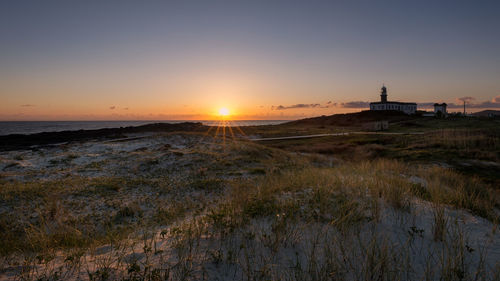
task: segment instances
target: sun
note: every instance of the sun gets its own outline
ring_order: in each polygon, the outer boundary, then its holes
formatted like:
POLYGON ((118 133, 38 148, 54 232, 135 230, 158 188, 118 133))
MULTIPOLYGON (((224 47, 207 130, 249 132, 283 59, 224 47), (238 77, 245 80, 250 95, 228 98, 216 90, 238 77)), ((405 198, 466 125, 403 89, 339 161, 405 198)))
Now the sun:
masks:
POLYGON ((230 112, 229 109, 228 109, 224 107, 222 108, 220 108, 218 112, 219 112, 219 115, 225 117, 229 116, 230 112))

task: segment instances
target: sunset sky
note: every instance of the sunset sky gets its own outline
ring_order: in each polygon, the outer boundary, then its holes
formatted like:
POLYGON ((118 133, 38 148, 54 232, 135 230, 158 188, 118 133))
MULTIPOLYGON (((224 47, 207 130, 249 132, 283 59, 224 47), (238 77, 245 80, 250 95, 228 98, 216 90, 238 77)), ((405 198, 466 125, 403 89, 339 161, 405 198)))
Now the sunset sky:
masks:
POLYGON ((472 97, 471 111, 500 108, 500 1, 346 1, 129 1, 39 1, 7 0, 0 3, 0 120, 59 120, 214 119, 222 107, 228 108, 234 119, 288 119, 366 109, 366 102, 379 100, 379 88, 385 83, 388 88, 389 99, 427 104, 437 102, 458 103, 457 98, 472 97))

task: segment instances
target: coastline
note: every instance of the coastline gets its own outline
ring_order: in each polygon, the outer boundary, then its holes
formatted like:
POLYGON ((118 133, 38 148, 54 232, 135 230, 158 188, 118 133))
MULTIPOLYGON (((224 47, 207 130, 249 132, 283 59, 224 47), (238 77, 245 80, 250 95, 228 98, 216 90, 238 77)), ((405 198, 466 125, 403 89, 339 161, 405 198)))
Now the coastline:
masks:
POLYGON ((216 126, 223 122, 224 122, 226 126, 233 127, 258 126, 261 125, 275 125, 293 121, 293 120, 215 120, 106 120, 82 121, 78 120, 72 121, 31 121, 0 121, 0 136, 16 134, 21 134, 25 135, 38 133, 67 131, 86 130, 94 130, 110 128, 110 129, 124 127, 134 127, 158 123, 178 124, 183 123, 201 123, 207 126, 216 126))
POLYGON ((155 123, 138 126, 123 127, 117 128, 107 128, 91 130, 73 130, 54 132, 46 132, 31 134, 13 134, 0 136, 0 151, 21 150, 30 148, 34 146, 52 145, 67 142, 97 140, 123 138, 128 134, 132 134, 162 132, 200 132, 205 131, 209 128, 201 123, 187 122, 174 124, 166 123, 155 123))

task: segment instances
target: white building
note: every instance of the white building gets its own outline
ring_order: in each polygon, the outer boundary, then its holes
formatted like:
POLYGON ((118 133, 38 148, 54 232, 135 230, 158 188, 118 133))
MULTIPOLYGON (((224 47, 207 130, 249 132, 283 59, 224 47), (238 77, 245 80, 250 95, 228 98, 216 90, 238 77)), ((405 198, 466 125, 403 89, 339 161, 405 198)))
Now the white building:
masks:
POLYGON ((374 102, 370 103, 370 110, 392 110, 399 111, 403 112, 407 114, 415 114, 417 109, 417 104, 415 103, 410 103, 391 101, 387 101, 387 89, 384 85, 381 89, 381 101, 379 102, 374 102))
POLYGON ((447 108, 446 110, 447 105, 446 103, 438 104, 440 103, 435 103, 434 106, 434 114, 437 115, 438 115, 438 112, 442 112, 440 113, 442 116, 446 116, 447 114, 447 108))

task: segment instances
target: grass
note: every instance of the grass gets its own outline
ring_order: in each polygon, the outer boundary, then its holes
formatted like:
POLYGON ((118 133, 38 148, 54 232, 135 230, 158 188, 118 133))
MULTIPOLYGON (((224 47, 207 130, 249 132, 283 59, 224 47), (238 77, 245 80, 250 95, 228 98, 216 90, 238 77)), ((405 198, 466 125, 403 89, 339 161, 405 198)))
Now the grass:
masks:
POLYGON ((464 150, 468 152, 472 150, 480 148, 491 151, 496 151, 500 149, 500 132, 495 130, 473 129, 440 129, 442 130, 433 131, 424 135, 424 139, 423 141, 425 146, 434 146, 447 148, 464 150))
MULTIPOLYGON (((383 199, 390 207, 406 212, 411 197, 421 194, 413 191, 412 185, 400 174, 420 171, 397 161, 382 160, 331 168, 312 167, 286 171, 273 175, 264 175, 254 179, 233 182, 229 195, 198 220, 184 223, 169 230, 167 236, 171 238, 176 262, 152 267, 135 261, 130 263, 122 276, 123 280, 134 278, 153 280, 157 278, 195 279, 200 269, 196 264, 203 261, 195 261, 204 250, 204 236, 217 242, 208 249, 210 263, 232 266, 240 278, 274 279, 283 274, 300 279, 311 277, 323 279, 335 276, 339 279, 399 279, 412 274, 412 269, 395 261, 409 257, 386 237, 375 235, 368 239, 362 237, 364 225, 376 222, 377 206, 373 205, 374 197, 383 199), (307 246, 308 250, 296 257, 292 267, 269 268, 265 265, 275 263, 284 249, 300 245, 313 233, 323 234, 312 238, 312 245, 307 246), (250 227, 262 220, 268 221, 270 226, 260 230, 250 227), (229 241, 241 236, 247 242, 236 247, 229 241), (349 236, 354 249, 348 251, 341 246, 349 236), (328 232, 314 230, 324 224, 328 232), (311 232, 307 231, 300 225, 310 228, 311 232)), ((432 277, 440 276, 445 280, 454 280, 473 275, 475 265, 466 266, 465 261, 468 253, 465 247, 451 244, 440 253, 440 271, 425 273, 432 277), (454 257, 452 253, 463 255, 454 257)), ((39 230, 43 228, 29 229, 31 243, 49 247, 70 247, 87 245, 78 232, 68 228, 60 230, 63 235, 55 231, 53 236, 48 237, 39 230)), ((448 195, 429 192, 429 199, 436 204, 432 231, 434 239, 448 243, 449 233, 441 200, 448 195)), ((169 224, 193 207, 177 204, 166 208, 159 208, 154 217, 155 223, 169 224)), ((90 279, 101 280, 114 276, 117 264, 113 264, 88 273, 90 279)), ((138 205, 127 205, 119 209, 116 216, 122 220, 142 216, 138 205)), ((456 184, 458 175, 438 171, 429 178, 447 185, 456 184)), ((156 250, 157 254, 150 253, 145 248, 144 253, 153 256, 162 254, 156 250)), ((68 262, 78 258, 70 254, 68 262)), ((50 265, 50 254, 46 259, 45 263, 50 265)), ((44 250, 32 248, 36 251, 44 250)))
MULTIPOLYGON (((464 175, 475 177, 479 177, 493 186, 500 186, 500 131, 498 126, 485 129, 483 125, 476 128, 442 128, 434 130, 419 130, 426 133, 419 135, 367 135, 357 134, 345 136, 325 137, 309 139, 281 140, 263 142, 264 145, 294 152, 323 154, 330 155, 345 161, 354 162, 384 158, 389 159, 397 159, 415 164, 444 163, 451 166, 464 175)), ((397 133, 402 130, 393 130, 397 133)))
MULTIPOLYGON (((499 222, 500 192, 480 177, 470 177, 453 169, 432 165, 368 155, 375 147, 383 155, 392 155, 386 149, 386 145, 406 146, 390 137, 356 136, 348 140, 349 146, 366 148, 366 153, 347 161, 334 160, 325 155, 292 153, 252 143, 229 142, 223 147, 213 145, 209 151, 195 145, 170 158, 168 151, 156 158, 146 149, 135 151, 133 160, 124 174, 99 174, 91 178, 75 175, 68 177, 29 181, 0 179, 0 256, 6 260, 16 260, 19 267, 16 278, 26 280, 86 279, 93 280, 185 280, 211 279, 286 280, 410 280, 426 278, 430 280, 494 280, 500 273, 499 265, 492 265, 487 252, 471 242, 460 218, 453 215, 456 209, 482 217, 492 238, 499 222), (149 167, 147 172, 139 173, 135 169, 143 164, 149 167), (172 167, 164 163, 176 159, 172 167)), ((424 135, 415 144, 444 149, 474 149, 488 145, 488 150, 495 150, 498 144, 469 133, 452 132, 464 140, 450 143, 440 133, 424 135)), ((96 169, 105 169, 111 160, 100 161, 96 169)), ((486 250, 489 245, 496 245, 496 240, 481 244, 486 250)), ((12 268, 12 262, 4 262, 0 267, 12 268)))
POLYGON ((446 216, 444 207, 438 204, 433 207, 433 216, 434 218, 432 228, 433 233, 433 237, 435 241, 443 241, 445 238, 446 233, 448 224, 448 219, 446 216))
POLYGON ((166 225, 170 224, 176 220, 177 219, 182 218, 183 215, 188 211, 190 206, 185 205, 187 204, 182 204, 179 202, 174 202, 172 205, 163 207, 163 206, 159 207, 156 212, 153 216, 155 216, 153 218, 156 223, 160 225, 166 225))

